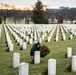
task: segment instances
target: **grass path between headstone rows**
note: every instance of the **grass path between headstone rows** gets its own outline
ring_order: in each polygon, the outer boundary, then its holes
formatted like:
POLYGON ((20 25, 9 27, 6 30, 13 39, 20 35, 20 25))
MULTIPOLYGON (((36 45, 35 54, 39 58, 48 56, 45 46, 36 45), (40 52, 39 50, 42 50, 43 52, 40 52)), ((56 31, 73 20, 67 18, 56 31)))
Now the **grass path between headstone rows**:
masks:
MULTIPOLYGON (((13 67, 12 69, 12 63, 13 53, 18 52, 20 53, 21 58, 21 62, 28 62, 29 64, 29 75, 44 75, 45 72, 47 68, 48 60, 48 59, 53 58, 55 58, 57 61, 57 74, 55 75, 76 75, 76 72, 65 72, 65 68, 66 64, 71 62, 71 57, 70 59, 66 58, 65 59, 65 54, 67 50, 67 47, 72 47, 73 49, 73 55, 76 55, 76 40, 74 37, 73 40, 70 40, 68 39, 64 41, 58 40, 60 41, 56 42, 54 41, 54 37, 56 33, 57 32, 55 32, 53 37, 50 42, 50 43, 43 41, 42 45, 45 44, 43 45, 47 45, 50 50, 50 54, 48 54, 45 58, 41 58, 41 63, 37 65, 32 64, 30 63, 31 61, 30 54, 29 52, 32 46, 33 45, 26 45, 28 46, 26 50, 23 51, 19 49, 22 47, 18 46, 18 45, 15 41, 11 34, 10 35, 10 31, 9 34, 13 42, 15 47, 14 46, 14 51, 12 52, 7 52, 8 47, 7 47, 5 35, 3 27, 2 28, 2 34, 0 42, 0 75, 18 75, 18 68, 14 69, 13 67)), ((59 30, 59 37, 61 40, 61 35, 59 30)), ((69 37, 69 34, 65 35, 68 37, 69 37)))

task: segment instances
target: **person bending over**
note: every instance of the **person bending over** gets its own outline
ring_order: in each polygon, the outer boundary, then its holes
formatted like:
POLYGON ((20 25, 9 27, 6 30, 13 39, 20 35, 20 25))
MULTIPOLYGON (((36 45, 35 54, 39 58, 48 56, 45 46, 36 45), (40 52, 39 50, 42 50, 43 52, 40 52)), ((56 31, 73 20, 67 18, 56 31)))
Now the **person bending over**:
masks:
POLYGON ((34 63, 34 53, 35 51, 39 51, 40 47, 40 43, 38 42, 36 43, 32 46, 32 47, 30 51, 30 54, 32 61, 31 63, 34 63))

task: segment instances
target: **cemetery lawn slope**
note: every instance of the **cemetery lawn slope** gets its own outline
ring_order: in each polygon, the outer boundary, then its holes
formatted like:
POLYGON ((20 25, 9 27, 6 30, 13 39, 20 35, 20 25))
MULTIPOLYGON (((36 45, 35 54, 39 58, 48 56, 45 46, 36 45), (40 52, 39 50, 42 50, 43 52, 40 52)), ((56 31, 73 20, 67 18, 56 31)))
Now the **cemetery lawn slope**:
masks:
POLYGON ((49 42, 43 42, 42 45, 44 45, 48 46, 49 50, 50 48, 50 52, 46 57, 42 58, 41 59, 40 64, 34 65, 36 64, 31 64, 30 50, 32 46, 33 45, 29 45, 28 43, 27 48, 27 49, 23 51, 24 50, 20 50, 21 48, 15 41, 10 33, 9 33, 12 40, 15 45, 14 50, 13 52, 8 52, 8 47, 6 41, 4 30, 3 26, 2 28, 2 34, 0 42, 0 75, 18 75, 19 73, 19 68, 13 68, 12 65, 13 53, 17 52, 20 53, 21 58, 20 56, 20 62, 28 62, 29 64, 29 75, 47 75, 45 74, 47 69, 48 59, 49 59, 53 58, 57 60, 57 74, 55 75, 76 75, 76 72, 65 72, 65 70, 66 64, 67 64, 71 63, 72 59, 70 58, 65 58, 66 50, 67 52, 67 47, 72 47, 73 51, 73 55, 76 55, 76 40, 75 38, 71 40, 68 39, 64 41, 61 41, 55 42, 53 39, 52 42, 48 43, 49 42))

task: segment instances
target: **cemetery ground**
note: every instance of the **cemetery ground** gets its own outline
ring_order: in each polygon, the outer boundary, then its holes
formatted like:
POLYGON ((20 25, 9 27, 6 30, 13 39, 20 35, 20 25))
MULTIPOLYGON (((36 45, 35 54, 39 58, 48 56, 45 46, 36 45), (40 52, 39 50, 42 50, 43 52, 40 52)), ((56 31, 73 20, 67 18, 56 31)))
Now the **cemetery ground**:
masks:
POLYGON ((49 50, 50 48, 50 52, 46 57, 42 58, 41 57, 40 64, 31 64, 30 50, 33 44, 32 45, 28 44, 27 45, 27 49, 25 50, 21 50, 21 46, 18 45, 18 44, 10 33, 8 29, 8 33, 9 33, 11 39, 14 44, 14 51, 10 52, 8 52, 8 47, 6 41, 6 39, 3 26, 2 27, 2 33, 0 41, 0 75, 18 75, 19 73, 19 68, 13 68, 12 63, 13 57, 13 53, 17 52, 20 53, 20 62, 28 62, 29 64, 29 75, 46 75, 45 73, 47 69, 48 63, 48 59, 54 58, 54 60, 55 58, 57 62, 56 75, 76 75, 76 72, 66 72, 65 70, 66 64, 67 64, 71 63, 72 59, 70 58, 65 58, 65 55, 67 51, 67 47, 72 47, 73 51, 72 55, 76 55, 76 39, 74 36, 72 40, 69 40, 70 31, 68 34, 65 35, 67 36, 66 40, 62 41, 61 38, 61 33, 59 29, 59 41, 55 42, 57 41, 54 41, 54 36, 55 38, 56 31, 55 31, 53 36, 50 42, 45 42, 45 39, 41 44, 41 45, 45 45, 48 46, 49 50))

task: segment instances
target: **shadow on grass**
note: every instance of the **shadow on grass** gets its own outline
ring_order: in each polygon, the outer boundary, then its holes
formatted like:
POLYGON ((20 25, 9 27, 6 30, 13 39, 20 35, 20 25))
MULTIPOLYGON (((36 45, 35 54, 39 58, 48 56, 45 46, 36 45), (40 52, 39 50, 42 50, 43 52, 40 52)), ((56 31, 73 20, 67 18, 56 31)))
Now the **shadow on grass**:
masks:
POLYGON ((65 58, 67 58, 67 51, 65 54, 65 58))
POLYGON ((21 50, 23 50, 22 46, 20 49, 21 50))
POLYGON ((6 47, 8 47, 8 44, 6 44, 6 47))
POLYGON ((9 52, 9 48, 8 49, 7 47, 6 52, 9 52))
POLYGON ((42 72, 42 75, 48 75, 48 69, 46 69, 46 70, 42 72))
POLYGON ((45 42, 48 42, 48 40, 45 40, 45 42))

